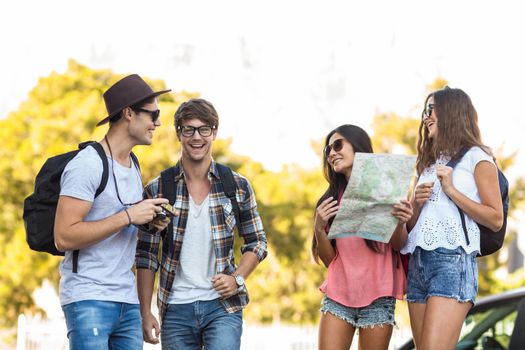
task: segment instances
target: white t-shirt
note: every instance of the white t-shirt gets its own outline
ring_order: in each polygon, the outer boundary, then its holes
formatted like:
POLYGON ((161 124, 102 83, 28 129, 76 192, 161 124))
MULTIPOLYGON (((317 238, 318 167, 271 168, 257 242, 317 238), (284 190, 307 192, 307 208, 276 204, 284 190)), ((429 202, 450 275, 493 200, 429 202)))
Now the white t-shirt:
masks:
POLYGON ((200 300, 212 300, 220 297, 219 293, 214 289, 212 284, 211 279, 216 273, 216 257, 211 227, 209 208, 209 196, 199 205, 196 204, 190 194, 189 199, 189 207, 187 224, 181 249, 179 262, 172 287, 169 299, 169 304, 182 304, 194 302, 200 300))
MULTIPOLYGON (((138 304, 138 300, 135 283, 135 277, 132 271, 136 247, 137 235, 137 227, 126 227, 100 242, 80 250, 78 262, 78 273, 72 273, 72 251, 67 251, 63 260, 60 265, 60 301, 62 305, 84 300, 102 300, 138 304)), ((87 147, 76 155, 67 165, 62 175, 60 195, 68 196, 87 201, 92 202, 92 206, 84 221, 97 221, 122 211, 123 207, 117 197, 112 172, 112 161, 108 156, 109 175, 107 184, 104 191, 96 198, 94 197, 101 180, 103 165, 99 155, 93 147, 87 147)), ((113 161, 115 174, 120 196, 124 203, 132 203, 138 201, 142 198, 142 182, 140 173, 132 161, 132 168, 125 167, 113 161)))
MULTIPOLYGON (((465 213, 465 219, 470 245, 467 245, 458 209, 452 200, 444 193, 440 182, 436 175, 436 164, 446 165, 450 159, 446 157, 440 157, 436 163, 424 170, 418 180, 417 185, 426 182, 434 182, 432 194, 421 210, 418 220, 409 234, 407 242, 401 251, 402 254, 412 253, 417 246, 427 250, 433 250, 439 247, 451 249, 461 246, 467 253, 480 252, 480 233, 478 225, 465 213)), ((474 177, 474 171, 477 164, 482 161, 487 161, 494 164, 493 158, 478 147, 473 147, 464 155, 453 171, 452 178, 454 186, 463 194, 475 202, 481 203, 479 194, 474 177)))

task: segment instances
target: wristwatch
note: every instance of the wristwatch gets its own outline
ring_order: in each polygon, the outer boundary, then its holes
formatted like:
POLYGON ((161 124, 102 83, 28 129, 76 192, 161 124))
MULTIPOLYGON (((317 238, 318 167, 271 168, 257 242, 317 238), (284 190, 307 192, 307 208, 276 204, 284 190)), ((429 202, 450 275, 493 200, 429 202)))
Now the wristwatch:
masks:
POLYGON ((238 287, 239 288, 243 286, 244 286, 244 278, 240 275, 237 275, 233 276, 235 279, 236 283, 238 287))

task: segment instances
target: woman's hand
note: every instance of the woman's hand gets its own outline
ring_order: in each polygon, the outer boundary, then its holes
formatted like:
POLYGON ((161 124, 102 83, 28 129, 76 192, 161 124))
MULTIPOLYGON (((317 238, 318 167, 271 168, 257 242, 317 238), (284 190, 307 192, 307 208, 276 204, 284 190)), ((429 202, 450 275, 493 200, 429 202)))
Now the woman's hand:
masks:
POLYGON ((414 195, 415 195, 415 202, 418 208, 422 208, 431 196, 434 183, 432 182, 425 182, 427 183, 422 183, 416 187, 414 195))
POLYGON ((399 223, 404 224, 412 217, 413 213, 413 209, 411 204, 410 201, 406 200, 407 199, 402 199, 399 203, 394 205, 391 214, 399 220, 399 223))
POLYGON ((452 176, 453 168, 445 165, 437 165, 436 168, 436 174, 441 183, 444 192, 448 195, 455 189, 453 185, 452 178, 452 176))
POLYGON ((314 228, 316 232, 324 232, 326 226, 328 222, 331 218, 335 216, 339 208, 336 200, 332 197, 328 197, 317 207, 316 212, 314 223, 314 228))

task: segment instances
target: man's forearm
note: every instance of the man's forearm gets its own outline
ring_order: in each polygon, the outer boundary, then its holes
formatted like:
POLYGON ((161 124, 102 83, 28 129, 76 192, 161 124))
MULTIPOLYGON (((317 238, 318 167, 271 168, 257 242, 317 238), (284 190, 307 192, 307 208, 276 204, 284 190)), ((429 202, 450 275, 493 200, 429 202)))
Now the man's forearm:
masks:
POLYGON ((244 253, 241 257, 241 259, 238 267, 234 273, 234 275, 240 275, 244 277, 246 279, 253 271, 259 263, 259 259, 256 254, 250 251, 244 253))
POLYGON ((147 269, 137 269, 137 286, 138 294, 140 305, 140 311, 142 316, 151 313, 151 303, 155 276, 155 272, 151 270, 147 269))

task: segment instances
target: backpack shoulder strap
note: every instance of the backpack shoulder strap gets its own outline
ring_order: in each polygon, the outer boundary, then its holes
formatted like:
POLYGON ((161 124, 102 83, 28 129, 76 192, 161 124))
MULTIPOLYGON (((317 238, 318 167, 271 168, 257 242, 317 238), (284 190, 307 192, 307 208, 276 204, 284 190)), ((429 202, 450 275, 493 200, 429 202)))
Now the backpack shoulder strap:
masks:
POLYGON ((460 149, 460 151, 451 158, 451 159, 446 165, 453 168, 454 169, 461 160, 466 153, 468 152, 469 148, 463 147, 465 148, 460 149))
POLYGON ((168 199, 170 204, 173 204, 175 201, 175 191, 174 180, 180 173, 180 167, 177 165, 166 169, 161 172, 160 177, 160 184, 159 193, 162 193, 162 197, 168 199))
POLYGON ((237 185, 234 178, 231 168, 221 164, 217 163, 216 164, 219 172, 219 176, 223 186, 223 190, 226 195, 230 200, 233 208, 238 230, 241 222, 240 208, 236 198, 236 193, 237 185))
MULTIPOLYGON (((95 193, 95 198, 99 196, 105 189, 108 180, 109 174, 109 166, 107 157, 105 152, 101 144, 97 142, 92 141, 88 141, 80 144, 78 146, 79 149, 83 149, 89 146, 93 147, 96 150, 102 161, 103 167, 103 171, 100 184, 95 193)), ((74 250, 72 258, 72 273, 78 273, 78 268, 79 250, 74 250)))
MULTIPOLYGON (((172 205, 174 204, 176 195, 175 190, 175 184, 174 180, 180 173, 180 167, 178 163, 177 165, 166 169, 161 172, 160 176, 159 193, 162 193, 162 197, 168 199, 170 204, 172 205)), ((173 241, 173 220, 171 220, 167 227, 167 230, 165 238, 168 248, 167 252, 171 252, 173 241)))
POLYGON ((137 156, 132 152, 130 154, 132 160, 140 172, 140 164, 137 156))
POLYGON ((107 184, 108 179, 109 175, 109 166, 107 157, 105 152, 101 144, 93 141, 90 141, 79 144, 79 149, 83 149, 88 146, 93 147, 97 152, 102 161, 103 167, 103 171, 100 184, 95 194, 95 199, 99 195, 104 191, 107 184))
MULTIPOLYGON (((470 149, 463 147, 457 154, 453 156, 449 162, 446 165, 453 168, 454 169, 468 151, 470 149)), ((466 224, 465 216, 463 212, 456 203, 453 202, 456 206, 458 210, 460 216, 461 222, 467 245, 470 245, 470 241, 468 235, 466 224)))

